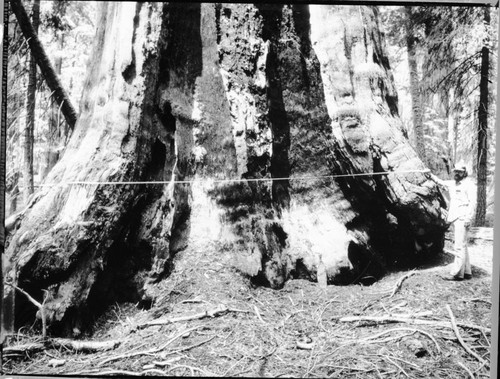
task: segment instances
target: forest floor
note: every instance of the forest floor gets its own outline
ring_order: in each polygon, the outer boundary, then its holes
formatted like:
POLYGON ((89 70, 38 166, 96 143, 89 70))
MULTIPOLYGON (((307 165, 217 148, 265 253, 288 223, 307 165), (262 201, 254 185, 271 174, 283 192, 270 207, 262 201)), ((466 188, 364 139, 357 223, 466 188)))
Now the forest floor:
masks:
MULTIPOLYGON (((141 310, 133 304, 116 304, 99 319, 93 334, 85 337, 97 341, 117 340, 121 343, 113 350, 91 353, 75 352, 63 348, 40 351, 22 359, 4 358, 4 374, 17 374, 102 376, 107 375, 147 375, 178 376, 382 378, 489 378, 489 347, 491 339, 491 275, 493 250, 491 240, 470 244, 473 279, 452 283, 442 279, 453 256, 443 253, 436 261, 411 271, 393 272, 371 286, 352 285, 321 288, 315 283, 302 280, 290 280, 281 291, 252 286, 247 279, 233 269, 228 252, 222 252, 217 246, 195 245, 176 255, 174 273, 155 287, 158 297, 150 310, 141 310), (162 325, 146 325, 153 320, 161 320, 162 325), (455 323, 462 342, 458 340, 453 327, 455 323)), ((33 342, 34 336, 20 335, 9 339, 9 345, 33 342)))

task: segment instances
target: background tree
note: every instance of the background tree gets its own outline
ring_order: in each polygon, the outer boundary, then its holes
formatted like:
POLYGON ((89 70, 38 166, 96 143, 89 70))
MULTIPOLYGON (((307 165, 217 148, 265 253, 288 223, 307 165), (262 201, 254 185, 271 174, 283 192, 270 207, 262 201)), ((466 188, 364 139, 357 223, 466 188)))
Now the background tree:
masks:
MULTIPOLYGON (((490 93, 489 89, 490 73, 490 38, 489 33, 485 33, 483 44, 481 51, 481 63, 479 89, 478 120, 477 163, 477 203, 475 221, 475 226, 483 226, 485 222, 486 214, 487 193, 488 151, 488 128, 489 101, 490 93)), ((491 17, 490 16, 490 8, 486 7, 483 9, 484 19, 484 26, 487 30, 490 26, 491 17)))
MULTIPOLYGON (((455 163, 463 162, 467 165, 472 176, 477 176, 478 192, 478 217, 475 225, 485 225, 484 216, 486 205, 486 191, 493 179, 492 171, 486 168, 494 164, 494 156, 488 157, 487 151, 494 152, 491 138, 487 138, 488 134, 495 133, 494 129, 485 127, 486 118, 492 122, 496 110, 490 108, 487 116, 482 114, 482 122, 479 121, 480 107, 488 97, 481 97, 481 70, 486 70, 486 66, 482 65, 483 51, 489 50, 496 42, 496 35, 493 29, 485 19, 484 8, 478 7, 412 7, 413 33, 416 37, 418 49, 417 58, 421 73, 420 89, 424 95, 424 131, 429 165, 434 171, 449 176, 449 167, 455 163), (443 140, 447 140, 447 144, 443 145, 443 140)), ((399 15, 398 8, 386 7, 384 13, 390 43, 404 50, 409 50, 397 32, 402 26, 403 19, 399 15)), ((413 92, 414 84, 406 88, 399 85, 399 90, 404 99, 406 93, 413 92)), ((488 78, 496 77, 494 65, 488 64, 488 78)), ((489 16, 492 9, 486 8, 489 16)), ((486 82, 482 86, 486 90, 486 82)))
MULTIPOLYGON (((23 169, 24 195, 24 202, 27 203, 29 198, 34 193, 33 170, 33 154, 34 140, 35 118, 36 93, 37 75, 37 65, 35 59, 34 53, 30 53, 29 58, 28 87, 27 85, 27 100, 26 125, 24 131, 24 154, 23 158, 24 165, 23 169)), ((40 21, 40 0, 34 0, 32 10, 32 24, 34 33, 37 34, 40 21)))
MULTIPOLYGON (((94 35, 93 14, 95 10, 95 2, 44 1, 40 5, 40 23, 38 36, 48 57, 52 62, 57 76, 66 88, 72 103, 78 106, 90 47, 94 35)), ((9 28, 8 38, 9 42, 7 119, 8 127, 7 160, 9 169, 7 173, 7 217, 24 207, 24 202, 18 195, 24 188, 22 170, 19 165, 23 162, 23 137, 27 115, 26 110, 26 97, 28 77, 28 66, 26 62, 29 56, 27 41, 24 37, 17 19, 11 8, 7 7, 9 16, 7 24, 9 28)), ((34 132, 33 161, 34 187, 38 186, 56 162, 60 153, 64 148, 71 130, 65 120, 61 105, 57 102, 53 92, 45 82, 43 76, 38 75, 36 86, 37 92, 35 110, 36 122, 34 132)), ((29 12, 33 2, 26 4, 29 12)))
POLYGON ((413 6, 405 6, 404 11, 405 17, 403 21, 405 29, 405 36, 407 51, 407 57, 410 80, 411 104, 413 124, 413 129, 415 137, 415 148, 420 158, 427 163, 426 150, 426 144, 423 119, 425 93, 422 93, 422 89, 418 61, 418 50, 420 42, 418 36, 419 18, 413 6))

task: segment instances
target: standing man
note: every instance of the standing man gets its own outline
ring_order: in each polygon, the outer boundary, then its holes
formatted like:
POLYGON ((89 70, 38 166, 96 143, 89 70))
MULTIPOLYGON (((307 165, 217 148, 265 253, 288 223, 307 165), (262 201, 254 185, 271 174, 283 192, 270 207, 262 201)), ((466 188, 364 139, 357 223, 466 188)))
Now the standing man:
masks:
POLYGON ((442 277, 446 280, 453 280, 458 281, 472 278, 472 274, 468 250, 467 248, 469 228, 474 218, 476 201, 476 192, 475 187, 470 179, 466 179, 468 175, 465 165, 456 165, 453 169, 454 183, 450 184, 443 181, 431 174, 432 179, 439 184, 447 187, 450 194, 450 203, 447 220, 449 223, 454 225, 454 247, 455 259, 451 267, 449 275, 442 277))

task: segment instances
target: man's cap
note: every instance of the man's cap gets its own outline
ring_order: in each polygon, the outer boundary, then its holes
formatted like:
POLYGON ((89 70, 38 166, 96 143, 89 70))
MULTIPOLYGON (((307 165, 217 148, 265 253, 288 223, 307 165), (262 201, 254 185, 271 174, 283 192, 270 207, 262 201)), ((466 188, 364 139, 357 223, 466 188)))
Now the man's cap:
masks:
POLYGON ((467 170, 465 166, 463 165, 457 164, 453 167, 453 171, 461 171, 466 172, 467 170))

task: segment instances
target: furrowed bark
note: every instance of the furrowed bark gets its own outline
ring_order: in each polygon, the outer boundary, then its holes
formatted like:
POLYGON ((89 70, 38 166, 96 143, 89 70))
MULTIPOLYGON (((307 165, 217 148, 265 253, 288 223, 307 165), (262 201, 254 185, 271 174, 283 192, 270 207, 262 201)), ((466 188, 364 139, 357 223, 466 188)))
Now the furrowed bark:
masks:
POLYGON ((10 0, 11 7, 18 21, 24 36, 28 42, 31 54, 35 57, 36 62, 46 82, 58 104, 61 105, 61 110, 70 128, 73 129, 77 119, 77 113, 53 68, 49 58, 46 54, 29 19, 21 0, 10 0))
MULTIPOLYGON (((489 101, 489 93, 488 84, 490 59, 489 58, 489 46, 483 46, 481 52, 481 69, 480 73, 481 77, 479 87, 480 95, 478 111, 478 125, 477 134, 478 138, 477 153, 477 201, 475 218, 474 223, 475 226, 482 226, 485 224, 486 210, 488 158, 488 123, 489 101)), ((484 25, 490 26, 490 11, 489 7, 484 7, 484 25)), ((485 44, 488 42, 486 38, 485 44)))
MULTIPOLYGON (((1 84, 2 87, 0 93, 1 106, 0 115, 0 162, 0 220, 4 220, 6 216, 5 192, 6 188, 6 158, 7 120, 6 115, 7 103, 6 98, 7 88, 6 83, 7 81, 5 64, 0 72, 1 84)), ((11 325, 4 324, 3 309, 0 313, 0 349, 3 349, 4 338, 6 332, 10 331, 11 325)), ((0 256, 3 258, 5 253, 5 233, 4 221, 0 222, 0 256)), ((4 275, 4 270, 3 259, 0 262, 0 281, 3 285, 0 285, 0 296, 3 301, 4 287, 3 283, 4 275)), ((3 13, 0 17, 1 24, 4 25, 3 32, 5 36, 8 30, 7 23, 4 19, 3 13)), ((2 63, 4 55, 8 49, 3 43, 3 48, 0 52, 0 56, 2 63)))
MULTIPOLYGON (((203 248, 214 246, 229 257, 235 268, 256 284, 279 289, 290 277, 317 280, 317 269, 322 261, 330 285, 374 280, 382 275, 386 267, 437 253, 442 245, 444 229, 439 207, 437 187, 423 174, 398 172, 425 168, 403 135, 397 111, 397 99, 383 41, 378 31, 376 10, 366 7, 286 5, 212 4, 102 3, 94 53, 82 98, 82 113, 63 156, 46 177, 46 183, 73 181, 165 181, 169 184, 57 186, 43 189, 13 231, 8 250, 9 274, 20 288, 40 299, 42 289, 48 289, 53 298, 45 304, 52 333, 71 333, 114 301, 150 302, 148 289, 171 272, 174 255, 186 248, 203 255, 203 248), (354 174, 349 178, 324 178, 336 174, 354 174), (211 183, 210 179, 237 179, 233 182, 211 183), (390 171, 396 172, 374 176, 365 174, 390 171)), ((29 314, 25 304, 18 303, 17 315, 29 314)))
MULTIPOLYGON (((33 53, 31 53, 29 59, 28 81, 26 107, 26 125, 24 129, 24 146, 23 179, 24 187, 23 191, 25 204, 27 203, 29 198, 34 193, 33 162, 33 158, 35 119, 36 91, 37 69, 35 58, 33 53)), ((35 0, 33 4, 32 13, 32 21, 33 31, 37 36, 40 20, 40 0, 35 0)))
POLYGON ((405 25, 405 26, 408 60, 408 64, 410 79, 410 85, 412 109, 413 126, 415 135, 415 146, 420 158, 425 162, 426 160, 426 151, 424 134, 423 115, 423 104, 417 64, 417 42, 414 33, 415 33, 411 6, 406 6, 405 9, 407 19, 405 25))

